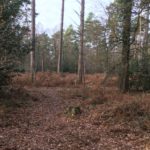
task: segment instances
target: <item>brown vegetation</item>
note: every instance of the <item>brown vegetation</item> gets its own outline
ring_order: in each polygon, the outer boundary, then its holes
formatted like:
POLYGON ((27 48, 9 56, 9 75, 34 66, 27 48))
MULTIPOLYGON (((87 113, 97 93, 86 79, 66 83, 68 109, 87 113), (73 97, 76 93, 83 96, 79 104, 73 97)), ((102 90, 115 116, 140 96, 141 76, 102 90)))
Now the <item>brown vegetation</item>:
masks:
MULTIPOLYGON (((99 107, 101 110, 102 105, 106 106, 102 110, 101 114, 99 114, 99 117, 111 122, 119 122, 117 123, 123 122, 128 124, 132 126, 133 127, 138 127, 141 129, 150 131, 150 95, 147 93, 134 93, 132 92, 124 94, 120 93, 118 89, 117 88, 117 82, 116 77, 111 77, 111 79, 109 79, 105 85, 101 84, 105 77, 105 75, 104 74, 100 74, 86 75, 85 78, 85 84, 83 85, 79 85, 77 81, 77 75, 75 74, 59 74, 47 72, 48 73, 37 73, 36 76, 36 80, 33 86, 31 81, 30 79, 32 75, 28 74, 21 74, 13 79, 13 84, 24 86, 49 87, 64 87, 59 89, 59 95, 64 98, 67 99, 77 99, 78 101, 78 105, 80 105, 80 107, 87 108, 85 109, 90 108, 93 106, 101 105, 99 107)), ((95 109, 95 112, 97 112, 97 109, 95 109)))
POLYGON ((13 83, 18 88, 10 88, 8 94, 2 97, 10 98, 10 101, 20 102, 18 109, 15 108, 19 105, 12 107, 16 110, 11 109, 11 111, 2 113, 4 106, 6 109, 7 105, 0 103, 1 116, 4 114, 0 123, 0 127, 4 129, 0 128, 2 135, 1 139, 5 141, 2 145, 2 149, 15 147, 17 149, 46 149, 50 148, 66 150, 67 149, 82 149, 89 150, 93 148, 98 149, 100 144, 102 149, 110 149, 119 148, 124 150, 131 149, 143 150, 150 139, 150 93, 135 93, 131 92, 124 94, 120 93, 116 85, 116 79, 114 76, 105 86, 100 84, 104 78, 104 74, 87 75, 85 78, 85 85, 78 85, 76 81, 77 76, 74 74, 64 74, 58 75, 54 73, 38 73, 36 76, 36 82, 32 85, 29 74, 22 74, 14 78, 13 83), (15 129, 13 133, 15 134, 14 140, 18 141, 18 148, 15 142, 12 146, 11 139, 9 143, 8 141, 12 136, 10 130, 14 128, 15 129), (33 145, 33 143, 28 141, 31 139, 38 144, 33 145), (14 98, 6 97, 11 93, 14 98), (24 85, 25 89, 19 87, 24 85), (22 138, 25 140, 18 140, 22 138), (28 106, 25 109, 24 106, 28 106), (8 144, 5 144, 7 140, 8 144))
POLYGON ((34 78, 36 78, 34 83, 31 82, 31 75, 30 73, 20 74, 14 78, 13 83, 13 84, 17 85, 15 84, 22 86, 28 86, 45 87, 55 87, 62 86, 60 87, 65 86, 71 86, 76 84, 76 75, 74 74, 58 74, 49 72, 45 73, 44 73, 38 72, 40 73, 36 73, 36 77, 34 78))

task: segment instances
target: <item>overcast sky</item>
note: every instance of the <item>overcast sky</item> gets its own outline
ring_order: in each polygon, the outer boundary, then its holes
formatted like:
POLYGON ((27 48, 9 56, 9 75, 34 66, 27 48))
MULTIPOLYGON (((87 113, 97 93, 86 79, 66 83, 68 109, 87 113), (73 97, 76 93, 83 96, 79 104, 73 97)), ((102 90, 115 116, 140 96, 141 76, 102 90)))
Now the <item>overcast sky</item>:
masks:
MULTIPOLYGON (((50 35, 58 30, 59 30, 60 23, 61 5, 61 0, 36 0, 36 12, 39 14, 36 19, 37 28, 37 32, 48 32, 50 35)), ((80 5, 77 1, 79 0, 65 0, 65 11, 64 26, 66 27, 71 24, 73 24, 75 27, 78 23, 79 25, 79 18, 75 11, 80 12, 80 5)), ((86 15, 86 17, 89 12, 93 12, 98 16, 104 16, 104 7, 114 0, 85 0, 86 2, 86 7, 85 11, 86 15)))

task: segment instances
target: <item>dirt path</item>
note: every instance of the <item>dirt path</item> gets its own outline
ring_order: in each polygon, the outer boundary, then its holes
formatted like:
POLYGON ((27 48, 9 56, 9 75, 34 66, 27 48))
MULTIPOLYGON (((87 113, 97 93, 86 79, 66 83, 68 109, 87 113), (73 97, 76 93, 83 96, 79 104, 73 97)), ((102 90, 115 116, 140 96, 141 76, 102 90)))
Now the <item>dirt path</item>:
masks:
POLYGON ((89 119, 89 116, 83 113, 80 117, 74 118, 70 118, 65 116, 64 112, 67 107, 72 104, 76 104, 79 102, 76 100, 71 100, 65 99, 59 96, 59 88, 35 88, 29 90, 33 95, 37 97, 29 106, 25 108, 21 108, 8 115, 3 118, 3 124, 0 124, 0 150, 131 150, 144 150, 143 138, 147 139, 148 134, 144 137, 136 132, 124 131, 115 131, 115 133, 110 129, 109 129, 99 122, 100 123, 94 123, 89 119))

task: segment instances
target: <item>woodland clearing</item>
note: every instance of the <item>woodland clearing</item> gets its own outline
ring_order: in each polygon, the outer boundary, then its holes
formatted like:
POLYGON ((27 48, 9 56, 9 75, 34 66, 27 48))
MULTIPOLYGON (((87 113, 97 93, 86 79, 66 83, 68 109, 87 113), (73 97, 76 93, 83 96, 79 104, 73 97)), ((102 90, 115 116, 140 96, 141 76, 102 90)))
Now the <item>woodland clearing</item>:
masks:
POLYGON ((75 74, 68 74, 58 75, 51 73, 38 73, 35 84, 33 86, 29 81, 29 75, 21 75, 14 79, 11 87, 5 89, 4 95, 1 95, 0 102, 0 149, 3 150, 93 150, 126 150, 130 149, 133 150, 146 150, 146 147, 150 141, 150 94, 141 92, 131 92, 123 94, 118 91, 116 87, 116 80, 114 76, 105 86, 100 84, 104 77, 102 74, 88 75, 85 77, 85 86, 78 85, 75 80, 76 76, 75 74), (76 111, 76 107, 80 109, 80 111, 76 111))

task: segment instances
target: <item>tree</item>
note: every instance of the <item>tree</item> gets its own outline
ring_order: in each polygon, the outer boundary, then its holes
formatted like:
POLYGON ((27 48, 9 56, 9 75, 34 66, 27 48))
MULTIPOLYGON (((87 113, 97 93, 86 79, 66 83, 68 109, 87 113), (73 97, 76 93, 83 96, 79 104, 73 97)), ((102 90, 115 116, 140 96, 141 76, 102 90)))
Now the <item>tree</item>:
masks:
POLYGON ((107 50, 106 41, 106 37, 105 32, 106 34, 105 27, 105 26, 101 24, 101 21, 97 19, 93 13, 89 13, 89 14, 86 20, 85 21, 85 28, 84 35, 85 41, 84 39, 85 45, 85 64, 86 72, 91 73, 91 72, 93 73, 98 72, 102 72, 106 70, 106 48, 107 50))
POLYGON ((52 66, 53 70, 57 72, 57 67, 58 59, 60 44, 60 31, 58 31, 54 33, 51 37, 51 41, 52 45, 51 43, 51 50, 52 48, 54 52, 53 63, 52 65, 53 67, 52 66))
POLYGON ((62 70, 62 58, 63 44, 63 32, 64 18, 64 0, 62 0, 62 5, 61 16, 61 20, 60 33, 60 46, 58 56, 57 72, 58 73, 60 73, 62 70))
POLYGON ((32 0, 32 49, 30 53, 31 56, 30 61, 32 78, 32 82, 34 82, 35 78, 35 0, 32 0))
POLYGON ((105 53, 102 55, 105 55, 105 63, 106 69, 105 67, 106 76, 103 83, 108 79, 114 74, 118 74, 120 68, 119 67, 121 63, 121 59, 122 37, 122 33, 123 29, 122 24, 122 9, 118 0, 116 0, 112 3, 109 3, 111 4, 107 7, 106 8, 108 17, 106 20, 105 26, 104 27, 105 29, 104 36, 105 34, 103 42, 105 46, 105 53))
POLYGON ((24 10, 22 9, 25 3, 26 4, 30 4, 29 0, 22 0, 14 1, 8 0, 6 1, 0 1, 0 42, 0 84, 3 85, 9 83, 6 81, 9 81, 10 73, 18 66, 20 62, 20 58, 24 55, 28 53, 29 46, 24 42, 24 38, 26 34, 27 35, 29 31, 28 26, 25 25, 25 20, 23 19, 24 15, 24 10), (21 25, 20 23, 21 21, 21 25))
POLYGON ((120 85, 120 90, 124 92, 128 90, 123 90, 121 89, 126 89, 122 87, 122 86, 134 89, 148 89, 148 84, 150 79, 149 74, 149 65, 150 61, 148 43, 149 32, 148 34, 149 20, 149 15, 147 9, 150 2, 147 0, 133 0, 130 4, 132 4, 131 12, 129 9, 130 7, 128 2, 124 5, 125 2, 121 0, 116 0, 112 3, 111 3, 109 7, 107 7, 108 15, 109 16, 107 26, 107 34, 108 40, 107 38, 108 43, 107 43, 109 51, 112 57, 110 59, 109 57, 109 62, 114 66, 110 67, 114 69, 110 69, 111 73, 115 72, 119 73, 120 85), (125 25, 125 18, 128 18, 126 17, 130 17, 130 19, 128 19, 130 25, 125 25), (126 81, 126 85, 122 83, 126 81), (125 72, 126 69, 126 71, 128 75, 127 76, 125 72), (116 60, 114 61, 110 60, 112 59, 116 60), (128 66, 126 68, 122 66, 128 66), (123 76, 124 80, 123 82, 122 76, 123 76), (129 37, 127 39, 126 36, 128 36, 129 37), (127 12, 124 11, 127 10, 127 12), (128 53, 127 51, 128 48, 128 53), (127 34, 128 31, 128 35, 127 34), (126 65, 125 64, 126 61, 126 65))
POLYGON ((132 7, 133 1, 131 0, 121 0, 120 2, 122 9, 123 20, 123 24, 122 41, 122 61, 121 68, 120 85, 120 90, 123 92, 125 92, 129 90, 129 63, 130 47, 130 37, 131 21, 132 7))
POLYGON ((45 33, 40 33, 42 34, 37 34, 36 37, 36 41, 37 45, 36 43, 35 59, 36 65, 35 64, 36 71, 43 71, 41 72, 47 71, 51 69, 51 60, 54 54, 53 55, 53 50, 51 40, 49 36, 45 33))
POLYGON ((85 0, 81 0, 81 7, 80 22, 80 40, 79 53, 78 68, 78 75, 79 83, 83 83, 84 81, 84 18, 85 4, 85 0))
POLYGON ((145 30, 144 34, 144 38, 142 39, 144 39, 143 44, 143 63, 142 67, 143 69, 143 73, 148 74, 148 69, 149 71, 148 67, 149 68, 148 64, 149 58, 148 59, 149 54, 148 56, 149 42, 149 18, 150 12, 149 8, 150 10, 150 6, 148 3, 145 10, 145 20, 144 24, 145 22, 145 27, 144 32, 145 30))
POLYGON ((75 72, 73 73, 77 72, 77 68, 78 66, 77 67, 78 62, 77 64, 78 58, 78 49, 79 49, 78 47, 79 45, 77 32, 74 30, 72 25, 70 25, 66 30, 64 33, 64 43, 63 50, 64 48, 63 57, 63 71, 66 72, 75 72))

